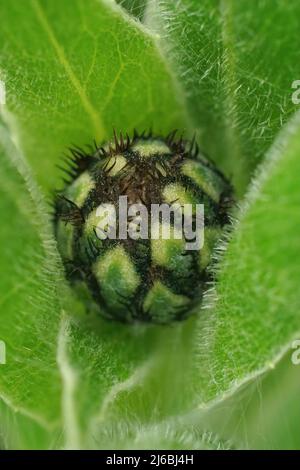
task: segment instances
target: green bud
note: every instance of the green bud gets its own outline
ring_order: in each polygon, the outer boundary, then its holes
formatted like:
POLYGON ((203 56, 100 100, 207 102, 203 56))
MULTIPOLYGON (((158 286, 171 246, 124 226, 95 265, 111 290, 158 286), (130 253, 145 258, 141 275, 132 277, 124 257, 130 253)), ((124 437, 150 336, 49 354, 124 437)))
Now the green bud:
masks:
POLYGON ((183 140, 175 141, 175 132, 164 138, 144 134, 140 136, 135 133, 133 139, 115 138, 114 144, 108 144, 87 154, 77 149, 73 150, 69 172, 70 178, 63 191, 58 194, 55 201, 55 228, 58 245, 65 267, 68 279, 84 302, 88 303, 86 292, 90 294, 91 301, 99 306, 99 313, 104 317, 130 323, 135 320, 165 324, 186 318, 194 305, 200 302, 210 277, 211 254, 222 233, 225 225, 229 223, 228 213, 233 201, 231 185, 218 169, 203 156, 195 144, 183 140), (187 249, 186 239, 181 236, 172 216, 168 221, 160 220, 156 222, 157 238, 153 236, 151 224, 152 204, 176 204, 179 208, 192 203, 192 217, 194 222, 196 204, 204 204, 204 243, 200 250, 187 249), (128 205, 141 204, 148 210, 149 217, 146 234, 138 229, 141 218, 128 218, 125 230, 137 230, 136 237, 120 237, 119 218, 120 196, 127 197, 128 205), (110 204, 114 207, 105 212, 109 217, 99 232, 99 222, 103 222, 97 208, 110 204), (170 229, 170 237, 162 237, 164 229, 170 229), (115 236, 108 237, 109 229, 111 234, 115 232, 115 236), (115 214, 115 223, 110 221, 115 214), (83 284, 85 295, 81 295, 83 284))

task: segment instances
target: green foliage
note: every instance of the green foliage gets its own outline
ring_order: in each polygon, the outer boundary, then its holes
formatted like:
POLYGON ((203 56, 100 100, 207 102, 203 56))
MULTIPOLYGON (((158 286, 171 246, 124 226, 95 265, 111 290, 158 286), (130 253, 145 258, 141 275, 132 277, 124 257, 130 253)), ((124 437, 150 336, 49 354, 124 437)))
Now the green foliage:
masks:
POLYGON ((118 5, 119 4, 125 9, 132 15, 139 20, 142 20, 144 15, 147 4, 147 0, 117 0, 118 5))
POLYGON ((181 0, 177 2, 170 0, 149 0, 147 23, 156 30, 160 36, 159 43, 183 92, 194 128, 198 129, 201 146, 233 176, 235 185, 240 192, 244 191, 254 167, 261 159, 282 125, 294 111, 295 107, 291 100, 291 84, 300 75, 300 68, 298 58, 298 33, 297 18, 300 12, 300 4, 293 0, 289 2, 255 0, 251 2, 247 0, 181 0))
POLYGON ((0 365, 0 437, 5 446, 12 448, 94 448, 167 447, 171 448, 298 447, 299 422, 297 368, 289 363, 292 339, 300 336, 299 265, 300 193, 299 189, 300 115, 296 115, 283 127, 297 107, 291 102, 291 83, 299 78, 298 33, 299 1, 247 1, 149 0, 144 16, 147 26, 131 18, 124 8, 109 0, 77 0, 72 2, 53 0, 3 0, 1 4, 0 59, 1 78, 6 84, 8 104, 1 106, 0 148, 1 266, 0 304, 0 340, 5 341, 7 349, 7 365, 0 365), (120 325, 87 315, 68 287, 53 235, 47 200, 53 188, 59 186, 61 173, 56 166, 70 144, 82 145, 111 137, 113 128, 131 133, 135 126, 141 131, 152 126, 155 132, 167 133, 177 126, 191 136, 196 129, 199 143, 233 181, 242 199, 234 215, 236 222, 217 252, 216 281, 205 301, 186 322, 167 326, 120 325), (226 406, 233 412, 227 430, 221 427, 226 406), (280 420, 274 418, 278 410, 286 420, 283 434, 280 420), (242 412, 244 433, 236 432, 242 412), (262 403, 264 414, 258 414, 262 403))
POLYGON ((11 125, 22 141, 22 146, 41 184, 51 190, 62 174, 56 166, 60 162, 62 154, 72 144, 85 145, 111 137, 113 128, 131 133, 135 127, 141 132, 153 125, 153 131, 166 132, 175 127, 184 128, 185 124, 178 97, 175 92, 173 81, 168 72, 167 68, 155 46, 152 35, 128 20, 122 10, 108 2, 93 0, 72 2, 28 0, 21 6, 18 0, 1 3, 0 63, 7 89, 7 108, 13 113, 11 125))

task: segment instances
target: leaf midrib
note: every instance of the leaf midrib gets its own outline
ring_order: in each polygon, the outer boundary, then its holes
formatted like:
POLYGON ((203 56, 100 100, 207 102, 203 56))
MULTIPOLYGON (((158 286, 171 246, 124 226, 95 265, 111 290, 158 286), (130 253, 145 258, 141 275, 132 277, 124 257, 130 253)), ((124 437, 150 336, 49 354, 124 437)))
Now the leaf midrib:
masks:
POLYGON ((43 9, 38 0, 31 0, 31 4, 37 18, 57 56, 58 59, 65 71, 81 101, 82 105, 90 119, 94 130, 94 135, 97 140, 101 140, 106 136, 107 132, 100 114, 96 110, 90 101, 81 83, 75 74, 67 58, 63 49, 60 45, 48 21, 43 9))

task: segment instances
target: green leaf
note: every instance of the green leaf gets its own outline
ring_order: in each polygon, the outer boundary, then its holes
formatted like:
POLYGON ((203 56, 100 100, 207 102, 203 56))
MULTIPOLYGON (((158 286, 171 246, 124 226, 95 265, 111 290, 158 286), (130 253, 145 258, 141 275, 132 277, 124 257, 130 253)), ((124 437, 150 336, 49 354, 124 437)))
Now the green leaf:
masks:
POLYGON ((300 390, 299 375, 299 367, 292 362, 292 347, 277 365, 266 373, 255 378, 231 396, 208 408, 193 414, 193 420, 190 419, 189 427, 194 422, 201 422, 202 428, 206 428, 206 434, 217 432, 221 443, 230 439, 231 447, 242 449, 272 449, 276 450, 285 449, 299 449, 300 443, 299 394, 300 390))
POLYGON ((267 377, 262 385, 261 399, 255 399, 254 403, 250 403, 249 410, 246 416, 249 432, 249 437, 244 439, 247 445, 255 448, 264 449, 300 449, 300 437, 299 402, 300 385, 299 380, 299 367, 296 367, 291 361, 291 352, 289 351, 287 356, 278 369, 274 371, 267 377))
POLYGON ((182 0, 178 2, 171 0, 149 0, 146 21, 161 37, 159 43, 185 96, 186 103, 194 126, 198 130, 200 143, 203 149, 223 167, 228 174, 233 176, 233 180, 238 191, 242 194, 249 180, 249 176, 256 164, 260 161, 282 125, 295 110, 296 106, 292 102, 292 84, 300 75, 300 69, 298 57, 299 31, 297 19, 300 13, 300 3, 296 0, 292 0, 287 3, 278 1, 218 0, 182 0))
POLYGON ((173 81, 164 62, 157 49, 152 35, 128 17, 120 7, 104 0, 78 0, 70 2, 55 0, 30 0, 21 3, 17 0, 4 0, 0 7, 2 26, 0 33, 0 65, 6 85, 8 114, 6 119, 18 137, 19 142, 34 170, 40 183, 46 188, 51 189, 57 184, 62 175, 56 166, 70 145, 84 146, 91 144, 95 138, 98 143, 112 137, 113 130, 131 133, 135 127, 140 131, 153 127, 153 131, 167 133, 175 127, 186 128, 185 120, 173 81))
MULTIPOLYGON (((300 449, 300 443, 299 397, 300 390, 299 367, 292 363, 292 355, 293 351, 291 348, 276 369, 272 371, 255 385, 259 393, 252 389, 252 396, 244 408, 244 430, 246 423, 247 429, 247 433, 241 431, 242 425, 237 429, 235 438, 244 443, 244 447, 250 448, 267 449, 300 449)), ((245 405, 245 401, 240 402, 240 408, 245 405)))
POLYGON ((139 20, 142 20, 144 15, 148 0, 117 0, 117 3, 125 9, 134 17, 139 20))
POLYGON ((222 244, 219 248, 224 254, 218 267, 217 285, 207 298, 207 313, 199 320, 205 331, 199 334, 198 354, 201 359, 200 376, 196 376, 198 383, 206 384, 202 390, 203 401, 219 399, 256 375, 273 368, 286 350, 290 349, 293 337, 300 337, 300 300, 297 290, 300 278, 300 267, 298 260, 300 241, 298 237, 300 194, 297 176, 300 170, 300 162, 298 157, 300 149, 300 114, 297 114, 275 142, 251 187, 228 246, 222 244))
MULTIPOLYGON (((60 419, 60 402, 61 386, 59 373, 56 367, 56 338, 58 333, 60 318, 59 298, 63 291, 57 287, 63 283, 60 263, 51 234, 52 230, 46 215, 45 207, 24 162, 17 157, 17 152, 9 140, 6 131, 1 127, 0 168, 0 200, 2 223, 0 238, 1 249, 0 256, 0 265, 3 272, 0 292, 1 322, 0 336, 6 347, 6 364, 0 366, 0 398, 3 403, 0 408, 7 406, 6 421, 2 416, 1 423, 6 422, 14 428, 16 419, 19 427, 26 420, 33 422, 32 428, 41 427, 40 438, 34 445, 41 445, 44 438, 43 430, 55 429, 60 419), (18 165, 19 173, 15 170, 12 160, 18 165), (5 156, 10 153, 10 160, 5 156)), ((12 436, 4 429, 5 437, 11 442, 12 436)), ((29 435, 24 434, 20 439, 30 439, 29 435)), ((16 431, 14 441, 20 438, 16 431)))

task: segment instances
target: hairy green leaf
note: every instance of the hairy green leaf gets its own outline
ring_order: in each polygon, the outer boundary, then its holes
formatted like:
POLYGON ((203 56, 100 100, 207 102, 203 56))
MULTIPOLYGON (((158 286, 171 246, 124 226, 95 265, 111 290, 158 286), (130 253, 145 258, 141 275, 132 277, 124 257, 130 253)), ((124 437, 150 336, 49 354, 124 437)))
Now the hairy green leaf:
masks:
POLYGON ((228 174, 232 175, 236 187, 241 194, 249 181, 249 176, 255 166, 262 158, 281 126, 296 109, 292 101, 292 84, 300 75, 298 56, 299 31, 297 18, 300 12, 300 4, 296 0, 292 0, 287 3, 278 1, 218 0, 148 0, 147 22, 160 36, 159 43, 167 58, 184 94, 193 123, 199 134, 199 141, 206 152, 223 166, 228 174))
POLYGON ((298 262, 300 243, 298 232, 300 221, 300 194, 297 175, 300 170, 299 158, 300 144, 300 116, 298 113, 275 142, 251 187, 241 211, 239 219, 227 247, 220 245, 220 252, 224 254, 217 270, 217 284, 208 297, 206 317, 200 318, 205 332, 200 333, 198 344, 198 353, 201 358, 201 372, 196 383, 205 383, 203 401, 213 400, 232 390, 240 383, 247 381, 254 374, 273 368, 284 352, 291 347, 292 337, 300 337, 300 299, 297 289, 300 277, 300 266, 298 262))
MULTIPOLYGON (((0 308, 1 316, 0 339, 4 342, 6 350, 6 364, 0 365, 0 399, 7 408, 7 420, 2 417, 1 423, 7 422, 8 428, 14 427, 15 418, 8 415, 15 413, 17 422, 31 420, 45 430, 55 429, 60 420, 60 402, 61 386, 60 375, 56 365, 56 339, 58 334, 60 318, 60 309, 59 298, 63 291, 57 287, 63 283, 60 262, 51 235, 52 229, 47 218, 45 207, 23 161, 18 159, 16 150, 10 141, 5 130, 1 128, 0 200, 2 224, 0 239, 1 248, 0 261, 2 276, 0 295, 0 308), (19 172, 15 170, 12 160, 18 166, 19 172), (10 154, 10 159, 5 155, 10 154)), ((7 439, 11 442, 12 436, 4 429, 7 439)), ((19 433, 15 433, 15 440, 19 439, 19 433)), ((21 440, 27 435, 22 435, 21 440)))
POLYGON ((118 5, 119 4, 130 13, 134 17, 140 20, 142 20, 144 15, 148 0, 117 0, 118 5))
POLYGON ((6 118, 16 133, 20 144, 32 165, 40 183, 45 187, 52 189, 62 175, 57 166, 71 145, 82 146, 93 144, 94 138, 98 143, 112 137, 113 130, 131 133, 135 127, 140 131, 147 130, 152 126, 155 132, 169 133, 175 127, 187 127, 173 81, 164 62, 156 48, 152 35, 128 17, 121 8, 106 0, 75 0, 71 2, 56 0, 30 0, 21 3, 17 0, 4 0, 0 7, 2 22, 0 33, 0 64, 7 91, 7 110, 10 114, 6 118))

